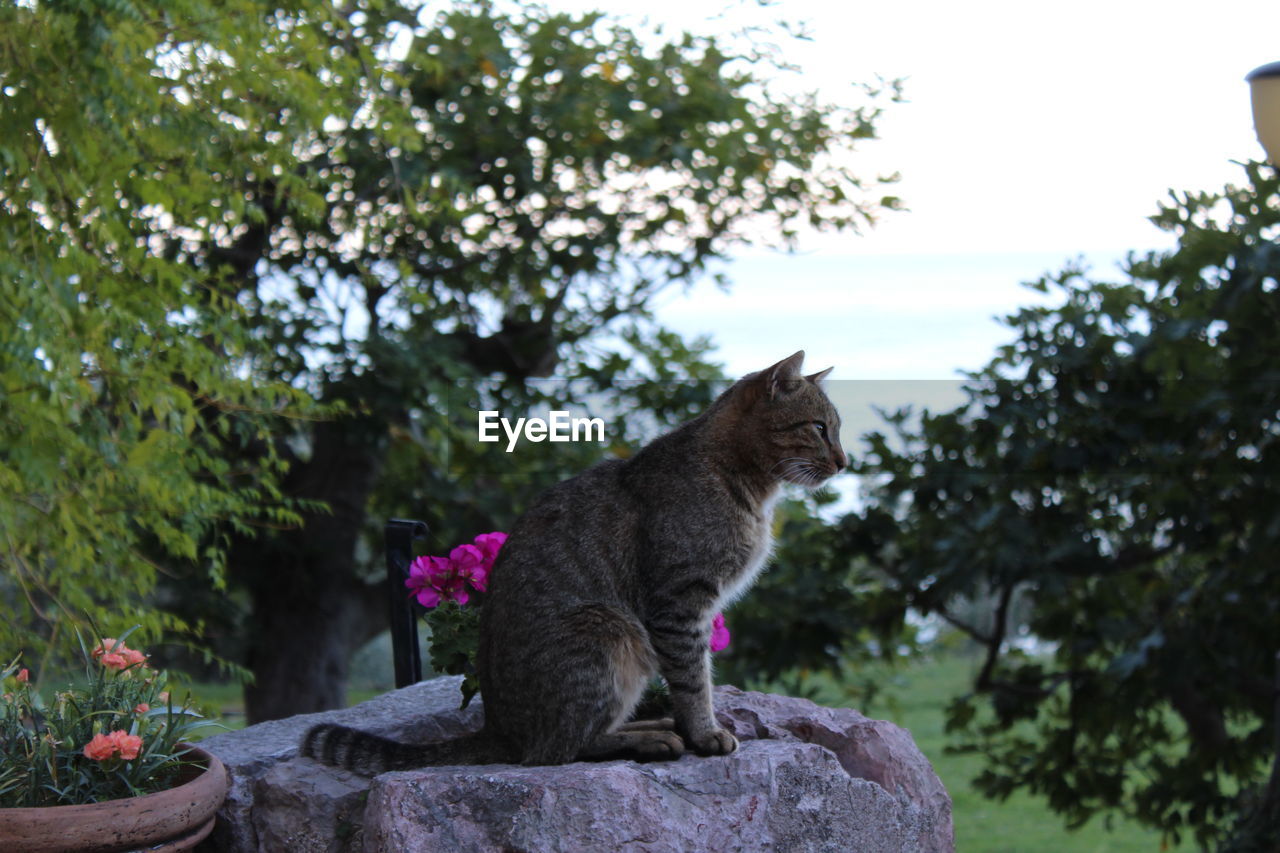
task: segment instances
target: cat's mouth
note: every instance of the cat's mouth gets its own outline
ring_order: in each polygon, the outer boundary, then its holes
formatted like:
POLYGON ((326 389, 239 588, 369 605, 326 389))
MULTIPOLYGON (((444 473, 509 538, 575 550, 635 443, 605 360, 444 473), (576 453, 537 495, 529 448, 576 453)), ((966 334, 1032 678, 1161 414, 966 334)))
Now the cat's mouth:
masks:
POLYGON ((833 465, 820 463, 814 460, 802 458, 792 458, 782 460, 774 467, 781 481, 792 483, 808 489, 815 489, 836 473, 838 469, 833 465))

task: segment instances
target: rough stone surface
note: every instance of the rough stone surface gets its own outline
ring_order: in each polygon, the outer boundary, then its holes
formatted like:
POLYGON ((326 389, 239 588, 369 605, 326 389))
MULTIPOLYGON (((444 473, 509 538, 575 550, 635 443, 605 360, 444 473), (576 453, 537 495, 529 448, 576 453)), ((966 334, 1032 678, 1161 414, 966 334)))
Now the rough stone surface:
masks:
POLYGON ((716 693, 717 717, 743 741, 740 750, 729 756, 646 763, 615 761, 548 767, 502 765, 427 768, 383 775, 372 781, 295 756, 302 732, 319 721, 334 721, 410 741, 429 741, 477 730, 483 721, 479 700, 460 712, 457 678, 445 678, 419 684, 342 711, 294 717, 211 738, 202 744, 225 762, 234 781, 214 836, 200 849, 231 851, 638 851, 858 851, 864 853, 953 850, 950 798, 906 731, 850 710, 825 708, 807 701, 722 687, 716 693))
POLYGON ((907 730, 886 721, 870 719, 852 709, 832 709, 801 699, 770 694, 747 692, 727 686, 717 689, 717 717, 741 740, 762 738, 811 743, 829 749, 849 776, 875 783, 900 800, 905 821, 918 827, 918 850, 946 850, 953 846, 950 796, 907 730))
MULTIPOLYGON (((454 737, 480 729, 484 717, 478 700, 460 711, 460 676, 426 681, 398 690, 346 709, 291 717, 208 738, 201 745, 222 759, 231 776, 231 786, 210 839, 199 847, 201 851, 260 851, 274 853, 297 850, 360 849, 356 847, 273 847, 259 841, 260 831, 273 838, 293 835, 288 825, 293 816, 288 810, 278 813, 272 808, 257 808, 259 797, 268 797, 277 789, 289 791, 291 775, 301 778, 298 789, 310 786, 323 791, 323 783, 304 780, 337 778, 341 784, 367 790, 368 780, 297 758, 300 737, 313 725, 323 722, 334 722, 409 741, 425 742, 454 737)), ((312 805, 315 815, 326 816, 339 811, 330 800, 312 805)), ((336 820, 315 827, 315 833, 326 832, 331 825, 333 838, 344 833, 336 820)))

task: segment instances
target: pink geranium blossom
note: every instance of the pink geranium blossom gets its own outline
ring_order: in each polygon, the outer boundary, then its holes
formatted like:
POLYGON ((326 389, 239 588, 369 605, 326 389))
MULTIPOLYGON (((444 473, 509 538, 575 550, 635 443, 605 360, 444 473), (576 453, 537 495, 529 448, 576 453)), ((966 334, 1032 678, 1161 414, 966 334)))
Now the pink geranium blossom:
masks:
POLYGON ((423 556, 415 559, 410 567, 410 575, 404 584, 423 607, 433 608, 445 601, 456 601, 460 604, 466 604, 470 598, 466 588, 466 578, 459 574, 449 559, 431 556, 423 556))
POLYGON ((714 617, 712 623, 712 630, 710 640, 710 648, 712 652, 719 652, 730 645, 730 633, 725 623, 725 619, 723 613, 717 613, 714 617))
POLYGON ((474 541, 474 545, 481 551, 484 556, 486 567, 491 569, 496 559, 499 551, 508 538, 505 532, 492 532, 478 535, 474 541))
POLYGON ((449 561, 457 575, 467 580, 478 591, 485 591, 488 571, 484 553, 477 546, 469 544, 456 546, 450 553, 449 561))
POLYGON ((486 592, 489 574, 508 535, 500 531, 478 535, 472 543, 456 546, 447 557, 425 556, 416 558, 410 565, 410 573, 404 584, 423 607, 431 609, 446 601, 454 601, 465 605, 470 599, 469 588, 478 592, 486 592))

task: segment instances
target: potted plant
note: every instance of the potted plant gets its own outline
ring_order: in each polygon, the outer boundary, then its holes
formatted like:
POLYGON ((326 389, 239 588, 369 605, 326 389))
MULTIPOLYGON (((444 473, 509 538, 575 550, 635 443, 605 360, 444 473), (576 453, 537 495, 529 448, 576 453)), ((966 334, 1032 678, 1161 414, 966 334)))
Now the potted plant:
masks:
POLYGON ((39 853, 49 851, 185 850, 207 837, 227 789, 226 771, 216 757, 184 741, 193 728, 208 723, 185 704, 176 707, 166 690, 164 674, 149 667, 146 655, 125 645, 126 636, 102 639, 91 650, 81 641, 86 665, 86 681, 43 698, 19 658, 0 672, 0 829, 6 853, 39 853))

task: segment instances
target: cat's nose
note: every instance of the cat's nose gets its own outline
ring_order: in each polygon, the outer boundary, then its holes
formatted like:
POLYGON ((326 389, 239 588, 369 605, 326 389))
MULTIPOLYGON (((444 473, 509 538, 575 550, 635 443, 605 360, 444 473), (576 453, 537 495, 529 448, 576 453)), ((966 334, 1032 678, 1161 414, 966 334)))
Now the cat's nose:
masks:
POLYGON ((835 455, 834 462, 838 471, 845 470, 848 466, 848 459, 845 453, 841 448, 837 447, 835 450, 835 455))

